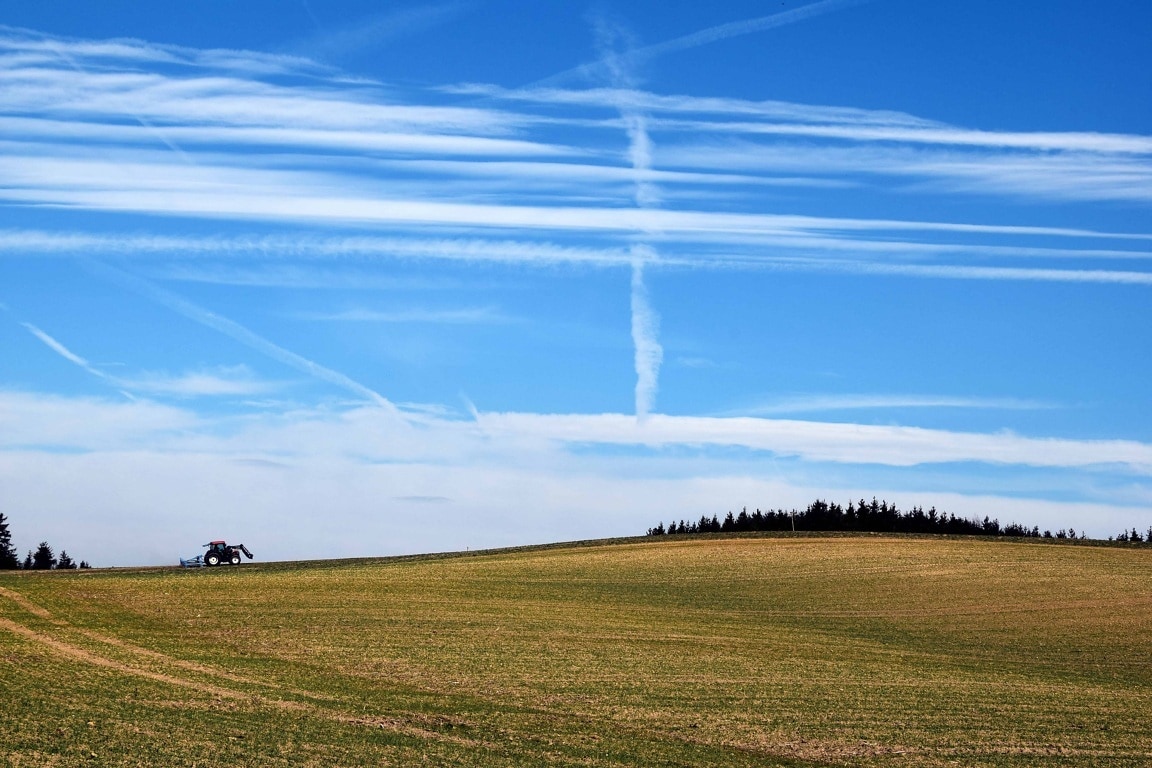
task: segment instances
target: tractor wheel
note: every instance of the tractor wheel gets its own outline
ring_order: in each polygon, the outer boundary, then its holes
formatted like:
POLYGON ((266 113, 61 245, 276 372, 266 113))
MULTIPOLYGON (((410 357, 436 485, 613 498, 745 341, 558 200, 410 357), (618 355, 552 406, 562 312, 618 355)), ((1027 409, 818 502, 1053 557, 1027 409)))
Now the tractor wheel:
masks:
POLYGON ((208 552, 204 557, 204 561, 207 566, 216 566, 220 564, 220 555, 216 552, 208 552))
POLYGON ((232 565, 239 565, 241 561, 240 553, 232 553, 230 561, 232 565))

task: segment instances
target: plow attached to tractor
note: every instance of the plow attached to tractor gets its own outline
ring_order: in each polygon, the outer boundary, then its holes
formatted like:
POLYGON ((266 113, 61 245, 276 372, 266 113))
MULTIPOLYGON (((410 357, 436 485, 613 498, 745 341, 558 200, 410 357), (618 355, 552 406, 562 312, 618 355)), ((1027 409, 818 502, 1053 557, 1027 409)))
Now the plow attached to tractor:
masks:
POLYGON ((180 562, 183 567, 191 567, 216 566, 224 564, 238 565, 241 561, 240 553, 244 554, 250 561, 255 556, 242 544, 229 545, 224 540, 217 540, 205 545, 208 549, 204 554, 188 559, 181 558, 180 562))

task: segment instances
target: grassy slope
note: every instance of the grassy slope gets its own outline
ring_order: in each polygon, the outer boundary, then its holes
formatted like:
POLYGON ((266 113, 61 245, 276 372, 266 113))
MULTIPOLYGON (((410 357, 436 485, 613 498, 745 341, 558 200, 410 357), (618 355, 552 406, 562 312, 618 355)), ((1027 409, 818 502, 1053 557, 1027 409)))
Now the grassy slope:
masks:
POLYGON ((0 575, 0 755, 12 765, 207 765, 220 753, 238 765, 460 764, 465 765, 856 765, 1137 766, 1152 762, 1152 550, 922 538, 720 538, 702 537, 424 559, 249 565, 240 568, 0 575))

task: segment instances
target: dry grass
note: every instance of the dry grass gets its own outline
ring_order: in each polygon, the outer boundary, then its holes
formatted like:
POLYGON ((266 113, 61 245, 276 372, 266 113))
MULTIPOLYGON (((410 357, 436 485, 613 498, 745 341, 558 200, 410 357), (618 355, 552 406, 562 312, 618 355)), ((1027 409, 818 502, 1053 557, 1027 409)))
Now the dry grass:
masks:
POLYGON ((747 537, 649 540, 601 546, 543 549, 465 557, 231 568, 0 576, 0 675, 14 707, 0 719, 0 752, 13 765, 208 763, 217 749, 236 764, 655 765, 1141 766, 1152 760, 1152 551, 997 541, 870 537, 824 538, 747 537))

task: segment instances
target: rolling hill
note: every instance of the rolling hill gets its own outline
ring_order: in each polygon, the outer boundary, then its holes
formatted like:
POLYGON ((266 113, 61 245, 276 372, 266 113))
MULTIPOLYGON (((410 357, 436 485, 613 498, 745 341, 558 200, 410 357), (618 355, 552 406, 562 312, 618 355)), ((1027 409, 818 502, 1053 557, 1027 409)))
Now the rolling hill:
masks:
POLYGON ((901 536, 704 536, 627 540, 426 557, 257 564, 211 569, 125 569, 84 572, 0 573, 0 757, 12 765, 507 765, 656 766, 664 765, 1135 766, 1152 763, 1152 549, 901 536))

